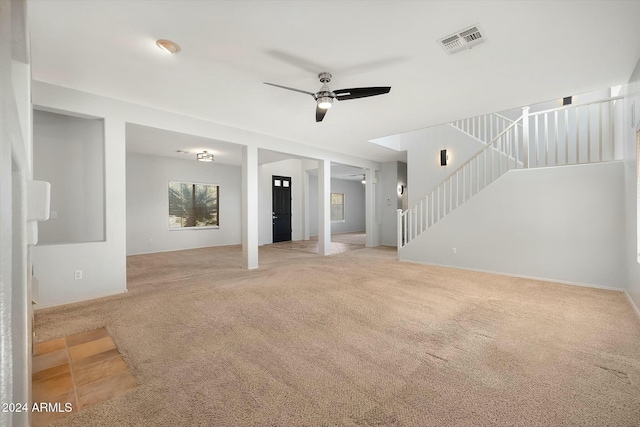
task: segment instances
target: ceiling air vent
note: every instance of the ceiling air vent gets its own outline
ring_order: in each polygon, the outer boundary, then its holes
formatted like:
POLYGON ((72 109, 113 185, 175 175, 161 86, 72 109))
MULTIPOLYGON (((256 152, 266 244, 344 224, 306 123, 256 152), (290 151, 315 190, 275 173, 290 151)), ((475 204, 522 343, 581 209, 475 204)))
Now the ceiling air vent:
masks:
POLYGON ((482 31, 478 25, 475 25, 461 30, 453 34, 443 38, 437 41, 440 46, 450 55, 466 49, 470 49, 476 45, 484 42, 485 39, 482 31))

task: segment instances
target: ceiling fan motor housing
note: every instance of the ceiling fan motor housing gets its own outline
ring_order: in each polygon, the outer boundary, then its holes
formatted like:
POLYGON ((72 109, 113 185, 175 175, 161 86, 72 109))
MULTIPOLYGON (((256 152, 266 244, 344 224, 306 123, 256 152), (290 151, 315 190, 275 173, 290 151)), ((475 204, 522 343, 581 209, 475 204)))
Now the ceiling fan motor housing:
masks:
POLYGON ((332 76, 331 73, 327 72, 322 72, 318 74, 319 81, 325 84, 331 81, 332 76))
POLYGON ((323 72, 318 75, 320 81, 323 85, 319 92, 316 93, 315 96, 317 103, 318 108, 327 109, 331 107, 336 96, 330 89, 328 86, 328 84, 333 76, 328 72, 323 72))

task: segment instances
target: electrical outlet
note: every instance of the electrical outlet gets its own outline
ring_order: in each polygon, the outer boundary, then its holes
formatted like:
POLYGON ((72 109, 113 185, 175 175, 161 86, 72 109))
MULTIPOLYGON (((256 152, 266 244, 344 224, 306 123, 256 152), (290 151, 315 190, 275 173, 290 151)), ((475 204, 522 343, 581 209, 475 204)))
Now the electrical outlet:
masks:
POLYGON ((82 279, 83 275, 83 274, 82 270, 75 270, 74 275, 74 280, 78 280, 82 279))
POLYGON ((457 248, 453 247, 452 250, 452 254, 455 255, 457 254, 457 248))

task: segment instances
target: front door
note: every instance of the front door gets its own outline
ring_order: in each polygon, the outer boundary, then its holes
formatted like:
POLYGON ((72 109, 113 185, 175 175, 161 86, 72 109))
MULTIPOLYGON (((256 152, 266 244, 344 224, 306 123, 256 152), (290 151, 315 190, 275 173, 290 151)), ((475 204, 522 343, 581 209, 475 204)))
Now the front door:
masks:
POLYGON ((291 241, 291 226, 291 177, 272 176, 272 207, 273 229, 273 242, 291 241))

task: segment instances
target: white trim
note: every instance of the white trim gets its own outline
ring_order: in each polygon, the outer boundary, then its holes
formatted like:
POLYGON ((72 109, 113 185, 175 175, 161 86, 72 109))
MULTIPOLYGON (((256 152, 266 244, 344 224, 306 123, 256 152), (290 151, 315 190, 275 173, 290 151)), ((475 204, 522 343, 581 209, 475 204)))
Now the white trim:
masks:
POLYGON ((628 300, 638 317, 640 317, 640 309, 638 308, 633 300, 625 288, 624 293, 628 300))
POLYGON ((126 257, 142 255, 146 255, 159 253, 176 252, 192 250, 211 248, 232 247, 234 246, 241 247, 241 242, 233 243, 221 245, 210 245, 193 247, 176 249, 165 249, 148 252, 143 252, 130 254, 126 254, 126 257))
POLYGON ((199 230, 216 229, 220 229, 220 225, 217 225, 213 226, 196 226, 186 227, 188 226, 182 227, 169 227, 168 230, 171 231, 176 231, 195 230, 199 230))
POLYGON ((502 276, 527 279, 559 284, 569 285, 606 290, 621 292, 625 292, 625 289, 621 288, 575 282, 546 278, 523 275, 479 269, 432 263, 408 260, 398 260, 401 262, 405 262, 430 266, 450 268, 469 271, 492 274, 502 276))
POLYGON ((124 289, 126 290, 120 292, 101 295, 93 296, 87 298, 83 298, 65 302, 42 305, 38 304, 34 305, 34 311, 38 311, 44 309, 55 307, 65 306, 67 305, 85 302, 92 301, 98 299, 116 296, 128 293, 128 289, 124 289))

